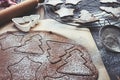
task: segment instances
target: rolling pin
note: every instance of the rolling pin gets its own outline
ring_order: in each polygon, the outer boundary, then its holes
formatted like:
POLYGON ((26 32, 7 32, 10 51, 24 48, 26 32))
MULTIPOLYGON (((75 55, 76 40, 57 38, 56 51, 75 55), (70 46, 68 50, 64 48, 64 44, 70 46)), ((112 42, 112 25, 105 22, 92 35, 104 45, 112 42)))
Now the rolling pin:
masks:
POLYGON ((41 3, 45 1, 43 0, 26 0, 20 3, 9 7, 0 11, 0 25, 5 24, 5 23, 10 21, 12 18, 24 15, 29 12, 35 9, 35 7, 39 4, 37 3, 41 3))

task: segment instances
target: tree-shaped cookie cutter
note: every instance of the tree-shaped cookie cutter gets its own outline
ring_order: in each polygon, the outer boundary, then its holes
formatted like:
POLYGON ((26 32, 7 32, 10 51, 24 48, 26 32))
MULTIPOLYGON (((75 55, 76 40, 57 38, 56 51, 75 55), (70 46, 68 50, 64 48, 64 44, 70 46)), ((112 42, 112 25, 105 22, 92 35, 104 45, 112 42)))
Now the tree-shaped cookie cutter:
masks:
POLYGON ((34 14, 36 15, 25 16, 17 18, 13 18, 12 20, 15 24, 16 27, 20 30, 24 32, 26 32, 31 31, 29 30, 33 27, 35 27, 36 23, 37 25, 40 18, 40 15, 34 14))

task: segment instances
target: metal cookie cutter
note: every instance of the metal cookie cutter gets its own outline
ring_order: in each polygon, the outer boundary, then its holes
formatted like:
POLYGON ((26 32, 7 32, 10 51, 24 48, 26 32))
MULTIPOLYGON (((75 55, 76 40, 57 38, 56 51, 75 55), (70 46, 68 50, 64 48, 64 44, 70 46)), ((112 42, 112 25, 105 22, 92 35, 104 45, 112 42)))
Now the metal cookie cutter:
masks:
POLYGON ((31 31, 29 30, 33 27, 35 27, 36 23, 37 25, 40 18, 40 15, 29 15, 31 16, 26 16, 17 18, 13 18, 12 21, 14 22, 16 27, 20 30, 24 32, 26 32, 31 31))

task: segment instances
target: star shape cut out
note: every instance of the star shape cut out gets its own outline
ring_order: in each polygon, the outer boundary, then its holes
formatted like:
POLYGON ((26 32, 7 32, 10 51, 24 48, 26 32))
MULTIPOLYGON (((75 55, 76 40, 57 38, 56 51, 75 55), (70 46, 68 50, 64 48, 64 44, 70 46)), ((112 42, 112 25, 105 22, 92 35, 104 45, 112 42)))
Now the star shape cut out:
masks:
POLYGON ((17 36, 13 34, 9 34, 8 36, 0 40, 1 42, 0 43, 2 47, 2 49, 5 49, 3 50, 7 49, 19 46, 21 45, 21 41, 23 37, 24 36, 17 36), (15 43, 10 43, 13 42, 15 43), (6 46, 6 44, 7 44, 7 45, 6 46))
POLYGON ((59 14, 60 17, 71 16, 69 15, 74 15, 73 10, 74 12, 74 9, 66 8, 67 7, 63 7, 58 10, 54 12, 58 14, 59 14))
POLYGON ((115 8, 111 7, 105 7, 101 6, 100 9, 108 13, 110 13, 114 16, 116 17, 120 17, 120 7, 115 8))

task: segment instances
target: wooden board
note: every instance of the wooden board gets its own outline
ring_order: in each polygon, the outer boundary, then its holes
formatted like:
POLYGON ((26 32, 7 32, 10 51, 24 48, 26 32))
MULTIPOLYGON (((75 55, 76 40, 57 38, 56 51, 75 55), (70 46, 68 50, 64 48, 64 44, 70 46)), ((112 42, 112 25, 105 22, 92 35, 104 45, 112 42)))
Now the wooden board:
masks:
MULTIPOLYGON (((89 30, 90 29, 84 28, 77 28, 74 26, 73 26, 62 24, 54 20, 50 19, 43 19, 45 20, 40 20, 38 25, 36 26, 32 29, 30 30, 35 31, 51 31, 66 37, 75 41, 76 41, 76 43, 81 45, 85 47, 88 51, 90 54, 93 61, 93 62, 97 68, 99 72, 99 79, 97 80, 110 80, 110 79, 104 65, 100 56, 100 54, 98 50, 91 34, 89 30)), ((6 25, 5 24, 2 28, 1 26, 0 33, 1 34, 8 31, 19 31, 14 25, 14 23, 10 23, 6 25)))

